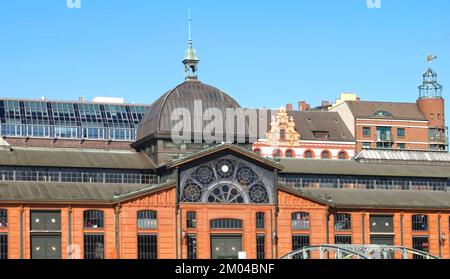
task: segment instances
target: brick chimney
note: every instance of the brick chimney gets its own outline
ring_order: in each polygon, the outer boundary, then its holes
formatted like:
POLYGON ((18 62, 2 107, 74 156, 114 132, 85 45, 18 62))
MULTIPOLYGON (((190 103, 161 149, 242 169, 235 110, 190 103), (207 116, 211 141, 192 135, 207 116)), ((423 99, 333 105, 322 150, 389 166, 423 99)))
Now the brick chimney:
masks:
POLYGON ((292 111, 293 109, 293 105, 290 103, 289 102, 286 106, 286 110, 288 111, 292 111))
POLYGON ((322 107, 328 107, 330 105, 329 102, 330 101, 322 101, 322 107))
POLYGON ((306 101, 300 101, 298 102, 299 106, 299 110, 301 111, 305 111, 309 109, 310 108, 309 104, 306 103, 306 101))

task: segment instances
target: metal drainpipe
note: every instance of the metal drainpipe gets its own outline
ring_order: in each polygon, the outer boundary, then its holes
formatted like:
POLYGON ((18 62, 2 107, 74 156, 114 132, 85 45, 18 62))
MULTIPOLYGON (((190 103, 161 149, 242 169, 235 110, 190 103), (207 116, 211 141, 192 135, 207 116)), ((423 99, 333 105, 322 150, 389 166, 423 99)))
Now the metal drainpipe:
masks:
POLYGON ((274 170, 273 175, 274 186, 275 192, 274 190, 275 200, 274 198, 275 206, 275 255, 278 260, 279 255, 278 254, 278 217, 279 211, 278 202, 279 204, 278 197, 278 171, 276 170, 274 170))
MULTIPOLYGON (((329 230, 330 209, 331 208, 327 207, 325 215, 326 221, 326 244, 329 244, 330 241, 329 240, 330 233, 329 230)), ((330 257, 329 253, 328 251, 326 255, 327 259, 331 258, 330 257)))
POLYGON ((24 222, 23 224, 24 219, 23 217, 24 211, 24 207, 22 204, 20 207, 20 221, 19 219, 20 227, 20 237, 19 235, 20 241, 20 259, 24 259, 24 222))
POLYGON ((183 241, 184 243, 183 238, 183 225, 182 221, 183 217, 183 211, 180 207, 179 211, 180 219, 179 217, 180 226, 179 231, 180 229, 180 258, 183 259, 183 241))
POLYGON ((72 206, 69 206, 68 211, 68 239, 69 251, 68 258, 71 259, 73 258, 73 254, 72 239, 72 210, 73 212, 72 206))
POLYGON ((441 236, 441 214, 439 211, 438 216, 438 239, 439 253, 439 257, 442 258, 442 247, 441 243, 442 245, 441 236))
POLYGON ((175 245, 176 259, 180 258, 179 257, 178 248, 178 224, 177 219, 178 221, 179 200, 179 169, 177 166, 175 170, 176 190, 175 197, 176 201, 175 212, 175 245))
POLYGON ((116 250, 117 258, 119 259, 121 258, 120 247, 120 204, 117 204, 116 208, 115 206, 115 223, 116 241, 116 250))
POLYGON ((330 213, 330 209, 328 206, 325 214, 326 214, 325 218, 326 216, 326 244, 329 244, 330 240, 329 242, 330 231, 329 233, 329 227, 330 213))
POLYGON ((401 242, 401 246, 404 246, 404 215, 402 211, 400 214, 400 228, 401 242))
POLYGON ((362 222, 361 220, 362 224, 361 223, 362 230, 362 244, 365 244, 365 211, 363 211, 362 214, 362 222))
POLYGON ((270 213, 270 228, 271 236, 270 234, 271 244, 271 257, 273 260, 274 256, 274 237, 272 231, 273 233, 273 211, 271 208, 270 213))

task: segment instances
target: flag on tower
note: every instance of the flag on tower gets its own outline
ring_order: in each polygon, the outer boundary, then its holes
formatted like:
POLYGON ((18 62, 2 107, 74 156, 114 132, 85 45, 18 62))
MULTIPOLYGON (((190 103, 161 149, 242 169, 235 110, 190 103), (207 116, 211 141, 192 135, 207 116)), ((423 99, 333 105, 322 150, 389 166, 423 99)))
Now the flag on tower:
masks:
POLYGON ((430 62, 431 62, 436 59, 437 59, 437 56, 432 55, 428 55, 427 57, 427 61, 430 62))

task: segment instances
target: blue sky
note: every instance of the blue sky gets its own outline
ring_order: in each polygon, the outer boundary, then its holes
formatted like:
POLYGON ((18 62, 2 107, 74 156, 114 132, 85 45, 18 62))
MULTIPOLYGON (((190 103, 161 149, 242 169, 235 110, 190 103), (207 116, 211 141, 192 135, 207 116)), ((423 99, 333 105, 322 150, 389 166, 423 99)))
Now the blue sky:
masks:
POLYGON ((447 97, 450 84, 450 0, 381 0, 381 9, 368 9, 365 0, 257 0, 188 1, 124 0, 81 0, 81 9, 67 9, 65 0, 2 0, 0 6, 0 96, 35 98, 45 96, 50 99, 76 99, 81 95, 89 99, 95 96, 121 96, 129 102, 150 103, 166 91, 184 80, 181 60, 187 46, 187 9, 192 8, 194 45, 201 60, 199 74, 201 80, 225 90, 245 107, 276 107, 303 99, 316 106, 323 100, 333 100, 342 92, 357 92, 363 100, 415 101, 418 95, 417 88, 427 67, 426 56, 432 53, 439 57, 433 64, 447 97))

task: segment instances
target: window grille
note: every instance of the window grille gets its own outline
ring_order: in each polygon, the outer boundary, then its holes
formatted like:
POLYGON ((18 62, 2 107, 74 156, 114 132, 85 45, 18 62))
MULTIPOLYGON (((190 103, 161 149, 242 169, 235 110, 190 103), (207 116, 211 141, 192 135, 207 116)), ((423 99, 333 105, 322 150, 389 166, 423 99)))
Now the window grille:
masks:
MULTIPOLYGON (((297 250, 310 245, 310 239, 309 235, 293 235, 292 238, 292 251, 297 250)), ((302 256, 301 254, 296 254, 298 255, 294 256, 294 259, 296 259, 302 256)), ((308 253, 309 255, 309 252, 308 253)))
POLYGON ((263 212, 257 212, 256 215, 256 228, 259 229, 264 229, 265 227, 265 213, 263 212))
POLYGON ((5 209, 1 209, 0 207, 0 228, 4 228, 8 227, 8 221, 7 210, 5 209))
POLYGON ((104 235, 102 234, 85 234, 84 237, 84 258, 87 259, 103 259, 104 257, 104 235))
POLYGON ((210 221, 210 225, 211 229, 242 229, 242 220, 236 219, 215 219, 217 220, 212 220, 210 221))
POLYGON ((257 255, 257 259, 265 259, 265 235, 257 235, 256 239, 257 255))
POLYGON ((352 244, 352 236, 350 235, 335 235, 335 244, 352 244))
MULTIPOLYGON (((429 250, 428 236, 416 236, 412 238, 413 245, 413 249, 419 250, 421 251, 428 252, 429 250)), ((421 259, 424 257, 417 255, 413 255, 413 258, 416 259, 421 259)))
POLYGON ((0 259, 8 259, 8 235, 6 234, 0 234, 0 259))
POLYGON ((294 212, 296 213, 292 213, 292 229, 295 230, 308 230, 310 227, 310 217, 309 213, 305 212, 294 212))
POLYGON ((104 215, 103 211, 95 210, 86 210, 83 217, 84 223, 84 228, 103 228, 104 226, 104 215))
POLYGON ((334 224, 335 226, 335 230, 351 230, 351 215, 346 213, 337 213, 339 214, 335 214, 334 224))
POLYGON ((138 258, 141 259, 157 259, 157 235, 151 234, 139 234, 138 237, 138 258))
POLYGON ((196 222, 197 224, 196 216, 196 212, 194 211, 188 211, 186 214, 187 224, 187 228, 196 228, 196 222))
POLYGON ((137 216, 138 224, 138 228, 143 229, 156 229, 157 227, 157 213, 156 211, 146 210, 141 210, 143 211, 138 211, 137 216))
POLYGON ((188 259, 196 259, 197 257, 197 249, 196 244, 197 242, 196 235, 192 234, 188 234, 190 235, 187 235, 187 253, 188 259))
POLYGON ((413 215, 412 218, 412 230, 415 231, 427 231, 428 229, 428 219, 427 215, 421 215, 417 214, 419 215, 413 215))

